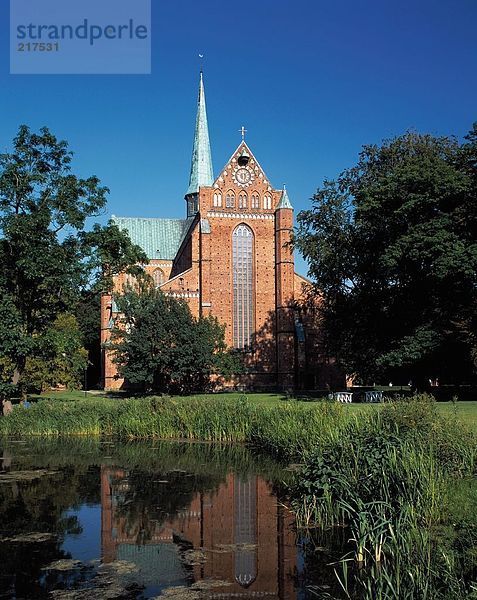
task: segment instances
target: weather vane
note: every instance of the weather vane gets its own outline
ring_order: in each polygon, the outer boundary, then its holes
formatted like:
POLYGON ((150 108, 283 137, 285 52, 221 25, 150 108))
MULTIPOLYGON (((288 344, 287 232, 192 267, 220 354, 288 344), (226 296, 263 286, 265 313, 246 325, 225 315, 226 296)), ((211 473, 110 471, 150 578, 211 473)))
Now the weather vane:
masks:
POLYGON ((246 140, 245 139, 245 135, 247 131, 243 125, 239 131, 241 133, 242 137, 242 141, 246 140))
POLYGON ((200 53, 199 52, 198 56, 200 60, 201 73, 203 70, 203 64, 204 54, 200 53))

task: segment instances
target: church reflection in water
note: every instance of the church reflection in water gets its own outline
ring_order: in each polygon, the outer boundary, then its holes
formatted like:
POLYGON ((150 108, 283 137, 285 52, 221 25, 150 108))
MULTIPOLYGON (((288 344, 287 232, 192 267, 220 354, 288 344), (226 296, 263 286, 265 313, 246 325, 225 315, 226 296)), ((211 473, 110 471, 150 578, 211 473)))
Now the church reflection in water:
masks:
POLYGON ((128 471, 102 466, 101 475, 102 530, 101 535, 103 561, 127 560, 135 563, 150 582, 160 586, 188 585, 193 581, 214 579, 223 582, 207 592, 207 598, 273 598, 283 600, 296 598, 294 583, 296 567, 296 549, 292 518, 287 509, 279 504, 268 483, 258 476, 229 474, 224 482, 212 491, 195 493, 187 507, 155 521, 149 518, 147 510, 135 516, 137 523, 131 523, 131 517, 124 510, 124 500, 129 490, 128 471), (149 531, 146 537, 138 535, 145 530, 149 531))

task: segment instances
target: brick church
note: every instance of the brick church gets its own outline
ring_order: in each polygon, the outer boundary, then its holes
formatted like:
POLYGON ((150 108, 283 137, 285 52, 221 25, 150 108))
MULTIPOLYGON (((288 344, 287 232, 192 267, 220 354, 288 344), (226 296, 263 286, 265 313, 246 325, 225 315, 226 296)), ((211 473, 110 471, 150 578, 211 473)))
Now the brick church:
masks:
MULTIPOLYGON (((246 373, 237 384, 252 389, 325 388, 336 384, 337 374, 332 363, 323 353, 315 315, 298 310, 298 303, 307 280, 295 272, 293 254, 289 244, 293 228, 293 208, 286 189, 275 189, 252 151, 245 142, 242 129, 242 140, 220 172, 214 176, 209 137, 203 76, 201 72, 199 85, 198 104, 189 183, 185 196, 186 219, 172 219, 128 217, 113 217, 113 221, 122 229, 127 230, 132 241, 142 247, 149 259, 146 269, 158 287, 167 294, 187 302, 193 315, 214 315, 224 326, 227 345, 244 351, 246 373)), ((113 296, 103 295, 101 306, 101 339, 103 350, 103 385, 105 389, 117 389, 128 386, 118 375, 107 346, 116 307, 113 296)), ((120 293, 127 281, 127 275, 120 275, 115 282, 115 293, 120 293)))

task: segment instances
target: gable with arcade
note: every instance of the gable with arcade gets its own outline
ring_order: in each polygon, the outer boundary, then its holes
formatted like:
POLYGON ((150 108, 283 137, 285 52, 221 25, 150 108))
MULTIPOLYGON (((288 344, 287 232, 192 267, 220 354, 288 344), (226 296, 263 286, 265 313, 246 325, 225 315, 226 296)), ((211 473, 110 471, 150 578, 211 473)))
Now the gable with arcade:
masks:
POLYGON ((214 192, 212 206, 216 208, 261 211, 273 211, 281 198, 281 191, 273 189, 267 176, 247 144, 243 139, 213 183, 214 192))

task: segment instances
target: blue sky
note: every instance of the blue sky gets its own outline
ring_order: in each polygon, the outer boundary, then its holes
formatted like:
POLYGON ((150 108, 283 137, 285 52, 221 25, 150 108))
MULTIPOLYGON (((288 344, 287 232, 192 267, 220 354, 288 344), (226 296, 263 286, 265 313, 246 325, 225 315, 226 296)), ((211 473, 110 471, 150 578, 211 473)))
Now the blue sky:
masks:
MULTIPOLYGON (((240 141, 239 127, 247 126, 247 141, 276 188, 285 182, 296 211, 309 207, 309 199, 325 177, 332 177, 355 162, 360 147, 411 130, 463 137, 477 118, 477 3, 473 0, 384 0, 346 0, 340 1, 304 0, 262 0, 232 3, 216 0, 153 0, 152 75, 43 76, 9 75, 8 38, 8 1, 0 1, 0 151, 5 151, 21 122, 35 129, 45 124, 58 136, 68 140, 75 155, 75 170, 82 175, 96 174, 111 190, 105 221, 108 215, 182 217, 185 213, 183 196, 187 187, 195 114, 199 65, 198 52, 205 53, 205 80, 214 169, 217 174, 240 141)), ((300 272, 306 270, 299 260, 300 272)))

